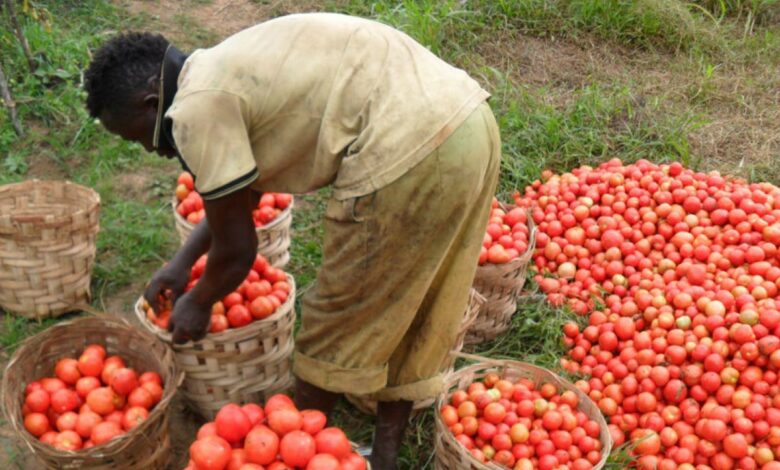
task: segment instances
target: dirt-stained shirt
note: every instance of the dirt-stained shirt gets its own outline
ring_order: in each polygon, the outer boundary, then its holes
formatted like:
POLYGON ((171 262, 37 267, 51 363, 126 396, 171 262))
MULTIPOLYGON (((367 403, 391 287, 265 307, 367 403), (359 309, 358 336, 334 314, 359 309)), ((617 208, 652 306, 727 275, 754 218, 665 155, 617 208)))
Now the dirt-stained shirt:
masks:
POLYGON ((406 34, 378 22, 338 14, 316 13, 291 15, 274 19, 237 33, 212 48, 197 50, 187 59, 178 78, 178 91, 165 116, 173 120, 172 132, 178 152, 196 178, 196 187, 206 200, 217 198, 250 185, 258 191, 305 193, 333 183, 334 197, 344 199, 368 194, 393 182, 439 146, 489 94, 463 71, 444 62, 406 34))

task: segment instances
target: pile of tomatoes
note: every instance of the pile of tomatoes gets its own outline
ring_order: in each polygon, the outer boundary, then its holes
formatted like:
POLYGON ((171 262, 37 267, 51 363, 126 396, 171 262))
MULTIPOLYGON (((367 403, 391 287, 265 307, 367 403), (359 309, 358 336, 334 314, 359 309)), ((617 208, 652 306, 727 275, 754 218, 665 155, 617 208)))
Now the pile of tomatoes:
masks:
POLYGON ((490 216, 479 258, 479 265, 489 264, 505 264, 517 258, 528 250, 529 238, 529 230, 527 222, 527 210, 519 207, 512 208, 507 211, 500 207, 497 199, 493 198, 490 216))
POLYGON ((139 375, 134 369, 128 367, 120 356, 106 357, 106 349, 99 344, 88 345, 78 359, 68 357, 60 359, 55 365, 55 377, 47 377, 31 382, 26 386, 23 410, 25 428, 42 442, 61 450, 76 451, 102 444, 130 430, 148 418, 151 409, 161 400, 163 393, 161 377, 155 372, 145 372, 139 375))
MULTIPOLYGON (((176 208, 177 213, 183 217, 192 224, 197 224, 205 217, 205 213, 202 196, 194 189, 194 180, 192 175, 187 172, 182 172, 177 180, 177 186, 175 191, 176 197, 179 202, 176 208)), ((292 204, 293 196, 287 193, 271 193, 269 192, 262 195, 257 207, 252 214, 256 227, 260 228, 274 220, 280 213, 292 204)))
POLYGON ((471 383, 467 390, 459 390, 453 393, 450 403, 440 408, 441 418, 459 442, 469 450, 474 458, 484 463, 490 461, 517 470, 556 470, 560 469, 589 470, 602 459, 599 424, 578 410, 579 400, 577 394, 569 390, 560 393, 555 384, 545 383, 536 386, 531 380, 521 379, 515 382, 501 378, 495 373, 489 373, 483 381, 471 383))
POLYGON ((780 470, 780 273, 780 189, 768 183, 751 184, 712 173, 694 172, 677 163, 658 165, 642 160, 627 166, 614 159, 596 168, 582 167, 560 176, 547 172, 516 198, 517 205, 533 208, 533 218, 539 230, 535 258, 537 283, 554 305, 567 304, 575 313, 587 317, 587 327, 565 324, 564 339, 571 351, 562 361, 564 369, 590 377, 578 383, 608 418, 616 444, 629 440, 634 442, 638 469, 749 469, 780 470))
MULTIPOLYGON (((235 291, 225 296, 222 300, 215 303, 212 307, 209 333, 218 333, 230 328, 239 328, 247 325, 256 320, 262 320, 272 315, 283 304, 287 301, 291 288, 284 271, 269 264, 266 258, 258 254, 251 269, 246 278, 235 291)), ((162 303, 166 306, 158 313, 145 302, 144 307, 148 320, 160 328, 167 329, 170 321, 173 305, 170 299, 164 298, 162 303)), ((192 267, 190 280, 185 290, 189 291, 194 287, 206 269, 207 255, 203 255, 192 267)))
POLYGON ((316 410, 299 411, 288 396, 279 394, 269 398, 264 407, 256 404, 248 404, 241 406, 234 404, 225 405, 216 416, 215 421, 207 423, 199 429, 196 439, 189 449, 190 461, 186 470, 290 470, 294 469, 317 470, 365 470, 367 466, 365 460, 353 451, 347 437, 341 429, 334 427, 326 427, 326 415, 316 410))

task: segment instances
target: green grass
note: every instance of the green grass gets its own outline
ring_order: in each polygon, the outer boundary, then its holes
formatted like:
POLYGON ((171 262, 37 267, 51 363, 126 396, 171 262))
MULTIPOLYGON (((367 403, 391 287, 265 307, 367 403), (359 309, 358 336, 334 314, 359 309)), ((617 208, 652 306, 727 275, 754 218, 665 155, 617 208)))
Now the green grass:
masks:
MULTIPOLYGON (((471 72, 492 94, 491 104, 501 128, 504 152, 500 190, 503 197, 537 179, 544 168, 560 171, 617 157, 629 162, 643 157, 658 162, 676 160, 708 170, 719 164, 693 152, 693 136, 726 101, 746 113, 753 111, 750 93, 771 97, 777 83, 763 79, 780 65, 780 21, 777 0, 698 0, 692 3, 673 0, 438 0, 323 0, 325 9, 371 17, 398 27, 447 60, 471 72), (619 55, 674 61, 674 73, 685 76, 683 90, 647 89, 647 78, 637 74, 626 76, 584 76, 574 84, 536 83, 523 79, 528 70, 511 55, 529 39, 603 46, 619 55), (497 68, 483 50, 498 41, 498 52, 506 55, 507 68, 497 68), (748 94, 734 94, 723 79, 735 75, 748 94), (769 71, 755 78, 750 71, 769 71)), ((0 184, 33 177, 66 178, 95 188, 102 196, 101 225, 93 283, 94 303, 101 307, 120 297, 132 298, 160 264, 171 256, 178 244, 168 203, 178 167, 108 134, 84 110, 81 73, 93 51, 109 33, 126 28, 184 31, 184 48, 209 46, 220 36, 185 9, 167 23, 146 13, 131 16, 114 3, 97 0, 41 0, 27 3, 35 8, 21 13, 25 31, 40 68, 31 75, 16 41, 0 16, 0 59, 9 78, 27 135, 19 140, 13 133, 5 111, 0 109, 0 184)), ((561 341, 561 326, 572 314, 545 304, 529 280, 529 296, 522 300, 507 334, 473 349, 476 354, 529 361, 560 371, 558 361, 565 351, 561 341)), ((298 301, 315 278, 321 261, 322 217, 329 191, 297 197, 289 270, 296 278, 298 301)), ((432 468, 433 411, 414 416, 401 453, 401 468, 432 468)), ((35 322, 4 314, 0 322, 0 346, 6 355, 21 341, 58 320, 35 322)), ((370 444, 374 421, 342 403, 335 419, 357 443, 370 444)), ((752 181, 780 182, 780 173, 771 162, 754 162, 739 170, 752 181)), ((629 458, 626 448, 614 451, 607 469, 626 469, 629 458)), ((272 7, 273 16, 286 8, 284 2, 254 1, 272 7)), ((211 0, 187 0, 190 10, 213 4, 211 0)), ((11 461, 13 449, 5 453, 11 461)))

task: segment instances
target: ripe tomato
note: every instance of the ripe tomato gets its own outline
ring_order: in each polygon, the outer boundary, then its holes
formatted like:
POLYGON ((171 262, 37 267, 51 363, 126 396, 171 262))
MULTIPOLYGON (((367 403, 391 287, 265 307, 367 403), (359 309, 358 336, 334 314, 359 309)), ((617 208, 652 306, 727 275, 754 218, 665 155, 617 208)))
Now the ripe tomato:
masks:
POLYGON ((37 437, 41 436, 45 433, 50 430, 50 424, 47 416, 41 413, 31 413, 24 417, 24 421, 25 429, 33 435, 37 437))
POLYGON ((68 411, 60 415, 57 419, 55 423, 56 429, 61 432, 69 430, 71 431, 75 430, 78 418, 79 415, 72 411, 68 411))
POLYGON ((90 439, 94 426, 103 421, 101 416, 91 411, 80 412, 77 419, 75 430, 83 439, 90 439))
POLYGON ((289 396, 282 394, 277 394, 270 397, 266 402, 264 410, 266 415, 270 415, 273 411, 286 408, 296 410, 295 404, 289 396))
POLYGON ((305 410, 301 412, 302 422, 302 430, 314 436, 322 430, 326 425, 327 418, 325 414, 318 410, 311 409, 313 410, 305 410))
POLYGON ((123 431, 118 423, 111 421, 104 421, 96 424, 92 429, 91 437, 90 439, 94 445, 100 445, 122 434, 123 431))
POLYGON ((311 459, 306 467, 306 470, 341 470, 340 464, 338 459, 332 455, 326 454, 317 454, 311 459))
POLYGON ((345 458, 340 460, 342 470, 366 470, 367 466, 365 459, 359 455, 355 453, 351 453, 345 458))
POLYGON ((226 315, 228 320, 229 325, 234 328, 237 328, 245 326, 252 322, 252 316, 247 308, 242 304, 237 304, 230 307, 226 315))
POLYGON ((275 308, 273 302, 266 296, 261 296, 254 299, 250 305, 250 311, 252 316, 257 319, 263 319, 268 317, 274 312, 275 308))
POLYGON ((217 436, 208 436, 197 440, 189 447, 189 454, 192 461, 199 470, 222 470, 229 464, 232 454, 232 450, 229 443, 223 439, 217 436))
POLYGON ((232 443, 240 443, 250 431, 252 424, 249 418, 239 406, 235 404, 229 404, 222 407, 217 414, 215 420, 217 435, 232 443))
POLYGON ((63 389, 67 387, 65 383, 61 380, 57 378, 42 378, 40 382, 42 389, 46 391, 51 396, 57 391, 63 389))
POLYGON ((329 454, 339 459, 346 457, 351 451, 351 447, 348 438, 341 429, 333 427, 322 429, 315 437, 317 452, 321 454, 329 454))
POLYGON ((274 461, 278 452, 279 446, 279 439, 275 432, 263 425, 257 425, 247 435, 244 442, 247 460, 252 463, 263 465, 268 465, 274 461))
POLYGON ((132 369, 124 367, 126 368, 120 368, 116 370, 111 378, 110 386, 117 393, 121 395, 129 395, 133 390, 139 386, 139 384, 136 372, 132 369))
POLYGON ((80 398, 85 399, 90 392, 95 389, 100 388, 101 384, 100 380, 93 376, 86 376, 80 378, 76 383, 75 389, 80 398))
POLYGON ((100 388, 93 390, 87 395, 86 402, 90 409, 92 411, 102 416, 105 416, 111 413, 115 410, 115 404, 114 399, 115 393, 108 387, 100 387, 100 388))
POLYGON ((69 385, 74 385, 81 377, 78 365, 78 361, 72 358, 63 358, 58 361, 55 367, 55 375, 64 382, 69 385))
POLYGON ((143 384, 139 387, 145 389, 152 397, 152 403, 153 405, 157 403, 162 399, 164 392, 163 388, 159 384, 155 382, 147 382, 143 384))
POLYGON ((81 400, 76 392, 71 389, 61 389, 53 393, 50 398, 51 400, 51 407, 54 412, 59 413, 63 413, 77 409, 81 404, 81 400))
POLYGON ((259 424, 263 421, 265 415, 264 411, 262 407, 258 405, 253 403, 245 404, 241 408, 244 413, 249 419, 252 426, 259 424))
POLYGON ((41 388, 31 391, 25 398, 25 404, 31 412, 41 413, 45 413, 48 409, 51 403, 49 394, 41 388))
POLYGON ((210 325, 209 330, 210 333, 218 333, 224 331, 230 327, 227 317, 223 315, 211 315, 210 325))
POLYGON ((272 412, 267 416, 268 426, 281 437, 292 431, 299 430, 303 427, 303 418, 300 412, 291 408, 284 408, 272 412))
POLYGON ((147 387, 156 385, 152 383, 148 383, 141 387, 139 387, 133 390, 128 397, 127 401, 130 406, 137 407, 141 407, 150 410, 155 403, 153 395, 148 391, 147 387))
POLYGON ((52 445, 56 448, 61 450, 70 451, 74 451, 82 448, 82 440, 80 436, 75 432, 71 430, 67 430, 59 433, 54 439, 52 445))
POLYGON ((87 354, 93 355, 92 354, 96 355, 102 359, 105 359, 107 354, 105 349, 102 345, 96 344, 91 344, 86 347, 82 353, 82 355, 87 354))
POLYGON ((316 450, 315 439, 309 434, 302 431, 292 431, 284 435, 281 440, 279 450, 281 456, 284 463, 290 466, 304 467, 315 454, 316 450))
POLYGON ((122 419, 122 427, 127 431, 135 427, 147 419, 149 415, 149 411, 145 408, 132 406, 126 410, 122 419))

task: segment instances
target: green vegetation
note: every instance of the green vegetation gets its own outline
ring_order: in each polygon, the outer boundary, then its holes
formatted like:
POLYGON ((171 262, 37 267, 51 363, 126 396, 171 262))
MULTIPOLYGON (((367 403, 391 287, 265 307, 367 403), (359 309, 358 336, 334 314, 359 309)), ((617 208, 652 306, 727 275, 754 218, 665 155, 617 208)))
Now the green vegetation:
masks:
MULTIPOLYGON (((776 162, 780 116, 776 95, 780 82, 780 0, 479 0, 464 2, 453 0, 328 0, 308 3, 311 8, 369 16, 402 29, 447 60, 471 72, 493 95, 491 102, 502 130, 504 149, 500 192, 503 198, 535 180, 544 168, 561 171, 615 157, 625 160, 679 161, 704 170, 718 169, 754 180, 780 183, 776 162)), ((0 109, 0 184, 31 178, 66 178, 95 188, 102 196, 101 228, 93 286, 95 306, 126 313, 150 275, 178 246, 169 203, 178 167, 106 133, 84 110, 81 73, 94 49, 109 35, 122 28, 161 30, 187 47, 209 46, 225 35, 219 15, 197 14, 215 3, 208 0, 184 0, 185 8, 159 16, 144 1, 39 0, 20 2, 20 19, 39 68, 32 74, 4 13, 0 12, 0 60, 8 78, 27 135, 17 138, 4 109, 0 109)), ((509 333, 475 349, 476 354, 530 361, 555 369, 564 350, 559 331, 571 314, 549 306, 533 292, 520 303, 509 333)), ((328 190, 296 198, 289 271, 296 276, 299 300, 315 277, 321 258, 321 219, 328 190)), ((403 451, 401 468, 431 468, 433 415, 429 410, 415 417, 403 451)), ((6 356, 18 342, 57 321, 32 322, 5 314, 0 322, 0 347, 6 356)), ((343 405, 337 419, 360 444, 371 441, 372 420, 343 405)), ((296 2, 246 1, 258 16, 246 19, 246 24, 296 9, 296 2)), ((614 451, 609 468, 626 468, 627 451, 614 451)), ((0 436, 0 445, 8 462, 17 462, 18 453, 0 436)))

